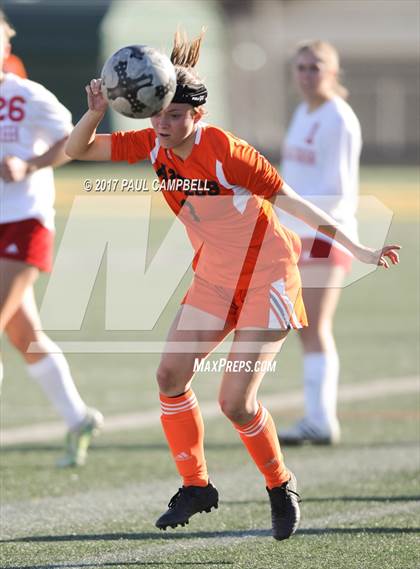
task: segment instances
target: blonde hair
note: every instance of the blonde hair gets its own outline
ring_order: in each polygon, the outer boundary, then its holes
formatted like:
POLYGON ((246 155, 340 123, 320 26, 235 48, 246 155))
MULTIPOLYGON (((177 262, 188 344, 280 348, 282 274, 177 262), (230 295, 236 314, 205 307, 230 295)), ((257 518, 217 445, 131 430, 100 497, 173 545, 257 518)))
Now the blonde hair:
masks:
POLYGON ((15 36, 16 35, 16 31, 15 30, 8 21, 3 11, 0 8, 0 25, 3 29, 4 36, 8 43, 9 41, 10 43, 11 38, 15 36))
POLYGON ((174 64, 177 78, 177 84, 186 85, 196 85, 203 82, 194 69, 199 60, 201 44, 205 34, 205 30, 204 26, 201 30, 200 35, 194 39, 189 40, 185 31, 179 28, 177 30, 174 36, 174 40, 172 52, 170 58, 171 62, 174 64))
POLYGON ((318 40, 313 41, 301 42, 297 47, 295 55, 295 59, 302 53, 308 51, 312 53, 324 63, 325 63, 328 68, 337 72, 336 79, 333 85, 333 89, 335 93, 344 99, 347 99, 349 95, 348 89, 341 83, 340 78, 342 74, 340 67, 340 58, 337 49, 329 42, 318 40))

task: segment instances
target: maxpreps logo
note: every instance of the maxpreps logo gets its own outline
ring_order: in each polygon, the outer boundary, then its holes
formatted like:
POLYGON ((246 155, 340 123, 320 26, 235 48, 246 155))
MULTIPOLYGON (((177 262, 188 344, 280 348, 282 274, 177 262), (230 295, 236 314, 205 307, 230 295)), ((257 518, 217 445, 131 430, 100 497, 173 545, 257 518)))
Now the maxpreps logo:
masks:
POLYGON ((153 187, 155 190, 176 191, 182 191, 185 195, 190 196, 220 195, 221 192, 219 184, 215 181, 206 179, 192 179, 183 177, 172 168, 167 168, 165 164, 157 164, 156 173, 160 179, 158 185, 153 187))

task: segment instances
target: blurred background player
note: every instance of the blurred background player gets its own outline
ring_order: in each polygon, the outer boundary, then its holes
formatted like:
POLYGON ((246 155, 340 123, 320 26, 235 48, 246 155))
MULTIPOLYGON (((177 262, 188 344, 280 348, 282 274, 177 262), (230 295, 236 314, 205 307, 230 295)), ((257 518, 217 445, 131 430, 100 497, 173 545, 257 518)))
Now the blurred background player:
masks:
POLYGON ((12 73, 22 78, 28 78, 27 74, 26 69, 23 62, 20 57, 12 53, 10 53, 8 57, 3 61, 3 72, 8 73, 12 73))
MULTIPOLYGON (((54 407, 64 420, 69 429, 66 441, 66 454, 57 462, 58 466, 76 466, 84 463, 87 449, 91 438, 103 421, 102 415, 96 410, 87 408, 80 396, 73 381, 66 359, 59 349, 42 331, 33 288, 40 271, 51 270, 54 228, 54 188, 52 168, 65 163, 69 160, 64 153, 64 146, 72 127, 70 113, 52 94, 39 84, 2 71, 3 60, 10 52, 10 38, 16 34, 1 12, 0 14, 0 81, 1 87, 0 142, 0 334, 5 331, 11 343, 22 355, 26 363, 28 374, 39 384, 54 407), (27 353, 30 342, 37 342, 40 350, 35 353, 27 353)), ((3 374, 3 367, 0 361, 0 381, 3 374)))
MULTIPOLYGON (((337 50, 330 44, 320 40, 299 45, 293 63, 295 79, 303 100, 294 113, 285 138, 281 171, 285 179, 299 194, 328 213, 347 234, 357 240, 357 224, 355 216, 358 194, 359 159, 361 150, 361 132, 358 118, 345 100, 349 92, 339 83, 340 64, 337 50)), ((340 429, 337 417, 337 388, 339 373, 339 360, 333 334, 333 320, 345 274, 351 270, 351 258, 348 253, 324 234, 318 233, 295 218, 281 215, 281 222, 296 232, 302 238, 302 252, 299 264, 302 278, 304 302, 307 311, 309 326, 298 331, 303 350, 303 365, 305 416, 289 429, 279 433, 280 440, 285 444, 299 444, 305 442, 333 444, 340 440, 340 429)))
MULTIPOLYGON (((4 73, 12 73, 22 78, 27 79, 28 77, 26 69, 22 59, 12 52, 12 48, 10 42, 11 38, 15 36, 16 32, 9 24, 7 24, 8 28, 8 38, 5 39, 6 44, 4 57, 2 64, 2 69, 4 73)), ((4 22, 5 18, 4 13, 0 9, 0 22, 4 22)))

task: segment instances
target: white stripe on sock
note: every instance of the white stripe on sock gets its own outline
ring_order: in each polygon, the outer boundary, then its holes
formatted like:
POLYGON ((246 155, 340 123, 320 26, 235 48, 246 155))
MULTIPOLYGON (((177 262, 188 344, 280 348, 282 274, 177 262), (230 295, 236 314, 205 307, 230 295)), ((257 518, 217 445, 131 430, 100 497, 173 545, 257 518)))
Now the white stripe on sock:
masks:
POLYGON ((168 415, 172 415, 190 410, 197 406, 198 402, 194 393, 183 402, 175 403, 170 403, 161 401, 161 408, 162 414, 168 415))
POLYGON ((264 429, 267 422, 268 417, 268 413, 266 409, 262 406, 262 412, 260 417, 256 424, 253 424, 247 428, 243 429, 237 428, 238 432, 243 435, 248 437, 252 437, 258 434, 264 429))

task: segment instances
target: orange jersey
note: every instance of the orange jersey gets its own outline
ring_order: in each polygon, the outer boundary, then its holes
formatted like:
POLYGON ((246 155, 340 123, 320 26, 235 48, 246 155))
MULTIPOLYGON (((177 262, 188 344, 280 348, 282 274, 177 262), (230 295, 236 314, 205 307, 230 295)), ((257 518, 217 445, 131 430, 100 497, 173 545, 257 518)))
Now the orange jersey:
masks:
POLYGON ((274 167, 248 143, 214 126, 198 123, 193 150, 184 161, 170 150, 162 148, 152 128, 139 131, 117 132, 112 135, 112 160, 133 163, 146 159, 150 160, 162 184, 162 193, 169 206, 184 224, 196 254, 192 264, 197 275, 209 282, 232 289, 242 289, 261 285, 285 274, 287 266, 296 263, 300 252, 300 242, 296 235, 280 224, 271 204, 267 200, 280 191, 283 181, 274 167))
POLYGON ((27 77, 27 73, 24 65, 22 61, 19 57, 14 54, 10 54, 3 62, 3 71, 12 73, 24 79, 28 78, 27 77))

